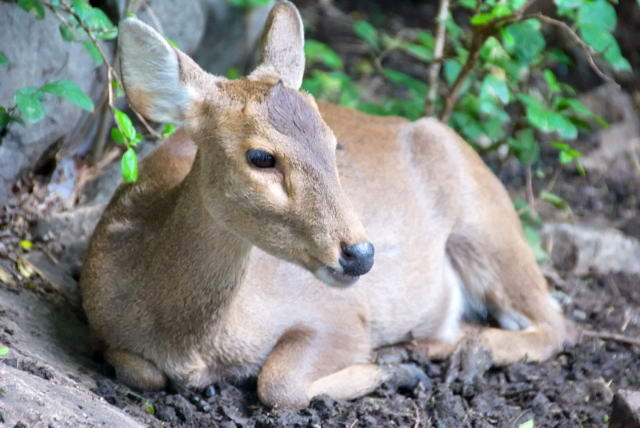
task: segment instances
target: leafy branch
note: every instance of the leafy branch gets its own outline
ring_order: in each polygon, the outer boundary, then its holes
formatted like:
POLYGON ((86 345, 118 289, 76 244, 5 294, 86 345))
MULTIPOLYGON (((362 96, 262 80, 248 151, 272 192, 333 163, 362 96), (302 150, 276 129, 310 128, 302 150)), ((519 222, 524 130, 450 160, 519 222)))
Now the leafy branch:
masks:
MULTIPOLYGON (((103 11, 90 5, 86 0, 18 0, 18 5, 39 20, 44 19, 46 10, 50 11, 61 24, 59 28, 60 34, 65 41, 82 43, 96 65, 106 67, 107 82, 98 107, 101 111, 100 122, 93 149, 94 158, 98 158, 103 146, 107 128, 113 116, 116 126, 111 131, 111 136, 114 141, 123 145, 125 149, 121 163, 122 174, 125 181, 132 182, 136 180, 138 175, 137 155, 134 149, 142 138, 133 125, 130 118, 123 112, 115 107, 115 99, 122 94, 122 81, 112 64, 117 60, 110 61, 100 41, 116 39, 118 31, 103 11), (108 111, 102 108, 106 104, 108 111)), ((28 87, 19 89, 13 97, 17 104, 9 108, 0 107, 0 131, 4 130, 10 122, 14 121, 24 124, 25 120, 31 124, 45 117, 45 111, 41 101, 43 94, 48 93, 67 99, 84 109, 93 112, 94 106, 92 101, 74 82, 62 80, 49 83, 39 88, 28 87)), ((150 135, 156 138, 166 137, 175 130, 175 125, 165 124, 162 133, 157 132, 137 110, 130 108, 150 135)), ((8 60, 4 54, 0 52, 0 66, 6 65, 8 60)))
POLYGON ((437 18, 437 25, 435 45, 434 44, 433 61, 429 68, 429 91, 427 96, 427 100, 425 104, 425 112, 428 117, 435 113, 435 105, 438 93, 438 87, 439 77, 444 49, 446 36, 446 21, 449 15, 449 11, 450 7, 449 0, 440 0, 439 10, 437 18))

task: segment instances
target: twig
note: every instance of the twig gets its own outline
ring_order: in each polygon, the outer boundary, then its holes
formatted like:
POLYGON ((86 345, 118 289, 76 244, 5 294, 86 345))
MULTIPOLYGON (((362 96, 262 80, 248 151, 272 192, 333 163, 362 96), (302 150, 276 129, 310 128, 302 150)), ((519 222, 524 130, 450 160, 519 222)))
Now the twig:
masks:
POLYGON ((525 171, 526 189, 527 199, 530 210, 533 217, 537 217, 537 212, 535 208, 535 195, 533 189, 532 168, 530 164, 527 164, 525 171))
MULTIPOLYGON (((113 90, 111 83, 115 79, 118 84, 122 87, 124 87, 120 78, 111 64, 107 56, 99 42, 95 37, 90 29, 68 3, 67 0, 60 0, 60 4, 63 6, 63 10, 75 18, 90 40, 94 44, 107 68, 108 84, 108 104, 111 111, 115 113, 113 90)), ((151 135, 158 139, 162 138, 160 134, 151 127, 148 123, 136 109, 130 106, 131 109, 135 114, 143 125, 151 135)), ((49 3, 46 3, 47 7, 55 11, 55 7, 49 3)))
POLYGON ((590 66, 595 73, 604 80, 610 82, 617 84, 613 79, 602 72, 598 67, 593 57, 595 53, 592 48, 588 46, 570 26, 564 22, 547 16, 539 12, 525 15, 525 11, 537 0, 528 0, 519 11, 517 14, 499 18, 474 28, 472 32, 472 38, 471 45, 469 49, 469 56, 462 69, 458 75, 450 91, 445 100, 445 105, 441 117, 444 122, 448 121, 451 115, 458 98, 460 89, 468 76, 473 70, 479 56, 480 50, 487 38, 497 33, 497 31, 505 26, 529 19, 538 19, 545 23, 559 27, 566 31, 580 46, 585 51, 590 66))
POLYGON ((490 34, 489 32, 483 31, 483 27, 473 31, 471 45, 469 51, 469 56, 463 67, 459 73, 450 91, 445 100, 444 108, 441 117, 441 121, 448 122, 458 98, 458 94, 464 82, 475 66, 480 53, 480 49, 490 34))
POLYGON ((347 428, 354 428, 358 421, 357 417, 353 422, 346 427, 347 428))
POLYGON ((581 338, 583 337, 596 338, 615 341, 635 345, 640 345, 640 338, 635 338, 614 333, 606 332, 598 332, 590 330, 582 330, 580 334, 581 338))
POLYGON ((433 57, 436 61, 432 62, 429 68, 429 90, 425 104, 425 113, 428 117, 434 115, 435 111, 435 104, 438 93, 438 79, 441 67, 441 59, 443 55, 446 38, 446 21, 449 15, 449 0, 440 0, 439 10, 437 18, 437 31, 433 57))
POLYGON ((415 414, 415 422, 413 426, 413 428, 419 428, 421 423, 421 421, 419 409, 415 402, 413 401, 411 401, 412 404, 414 408, 415 414))
POLYGON ((595 62, 593 55, 596 53, 591 47, 587 45, 573 29, 569 25, 564 22, 547 16, 541 13, 535 13, 524 17, 521 19, 527 19, 536 18, 545 23, 559 27, 568 33, 575 42, 584 50, 587 55, 587 59, 589 64, 592 69, 599 77, 608 82, 612 82, 617 85, 614 79, 602 72, 595 62))

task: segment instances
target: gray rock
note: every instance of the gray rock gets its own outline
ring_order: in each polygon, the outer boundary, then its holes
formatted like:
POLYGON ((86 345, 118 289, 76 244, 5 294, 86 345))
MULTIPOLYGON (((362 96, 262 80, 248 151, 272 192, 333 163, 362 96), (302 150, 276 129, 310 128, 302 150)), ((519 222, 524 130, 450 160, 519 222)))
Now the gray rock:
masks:
POLYGON ((581 161, 589 173, 606 178, 617 183, 623 183, 634 182, 640 184, 640 119, 630 95, 624 92, 618 87, 614 85, 603 85, 581 97, 582 102, 595 113, 603 117, 611 125, 606 129, 601 129, 594 133, 588 138, 595 138, 597 142, 596 148, 588 152, 581 161))
POLYGON ((242 75, 250 71, 253 65, 258 41, 268 14, 271 9, 272 3, 246 11, 232 6, 225 0, 202 0, 208 10, 209 17, 208 22, 201 46, 193 57, 206 70, 217 75, 225 75, 228 69, 233 66, 238 68, 242 75))
POLYGON ((556 268, 579 275, 585 275, 591 271, 601 274, 605 274, 613 272, 622 272, 632 274, 640 274, 640 240, 626 236, 616 229, 577 224, 553 223, 546 223, 542 230, 542 236, 556 268))
POLYGON ((205 25, 207 21, 207 8, 203 1, 144 0, 132 0, 130 10, 134 12, 138 18, 149 24, 165 36, 177 44, 180 49, 188 53, 193 53, 199 45, 205 30, 205 25))
MULTIPOLYGON (((104 72, 100 72, 95 66, 89 55, 81 44, 64 41, 59 33, 59 23, 52 13, 47 12, 44 20, 39 21, 12 2, 0 2, 0 45, 9 61, 9 66, 0 68, 0 105, 10 107, 14 105, 13 97, 17 89, 30 86, 37 87, 50 82, 62 79, 74 81, 83 90, 96 100, 104 82, 104 72)), ((54 145, 63 149, 82 143, 76 138, 67 138, 90 118, 90 114, 71 103, 51 95, 45 95, 44 102, 47 114, 45 118, 39 122, 23 126, 12 122, 0 145, 0 205, 6 201, 9 187, 25 170, 33 167, 37 160, 54 145)))
POLYGON ((615 396, 613 401, 609 428, 621 428, 640 427, 640 391, 624 390, 620 390, 615 396))
POLYGON ((4 419, 4 426, 13 426, 20 422, 30 427, 95 427, 114 426, 127 428, 159 425, 151 416, 147 417, 141 409, 137 415, 139 422, 123 411, 111 405, 90 390, 95 387, 96 366, 91 357, 88 328, 69 308, 56 306, 27 292, 11 293, 0 287, 0 324, 11 333, 3 338, 3 345, 9 346, 9 353, 0 360, 0 412, 4 419))

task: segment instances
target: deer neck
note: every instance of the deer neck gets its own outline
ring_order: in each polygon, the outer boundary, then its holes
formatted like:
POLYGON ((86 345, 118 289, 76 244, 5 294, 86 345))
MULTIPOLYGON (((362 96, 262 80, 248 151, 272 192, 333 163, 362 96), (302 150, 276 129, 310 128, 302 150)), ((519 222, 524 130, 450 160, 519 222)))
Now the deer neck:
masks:
POLYGON ((189 317, 202 317, 203 324, 199 324, 192 319, 191 325, 211 325, 211 321, 221 318, 232 302, 246 274, 252 244, 238 236, 212 215, 205 205, 200 178, 203 167, 202 156, 198 153, 194 161, 193 167, 180 186, 176 189, 174 209, 164 230, 170 231, 166 241, 168 253, 175 254, 176 260, 183 259, 189 260, 182 266, 181 281, 189 290, 180 296, 180 307, 189 306, 189 317))

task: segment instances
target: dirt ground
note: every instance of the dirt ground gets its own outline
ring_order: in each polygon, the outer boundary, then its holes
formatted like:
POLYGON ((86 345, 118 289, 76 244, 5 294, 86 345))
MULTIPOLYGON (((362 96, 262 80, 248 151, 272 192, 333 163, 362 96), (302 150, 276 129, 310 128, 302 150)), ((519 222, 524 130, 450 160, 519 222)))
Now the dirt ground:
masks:
MULTIPOLYGON (((33 214, 26 207, 35 209, 34 200, 38 185, 32 184, 19 207, 5 207, 2 219, 3 272, 15 273, 13 280, 0 279, 0 342, 12 351, 0 360, 0 421, 24 423, 16 426, 47 426, 38 422, 59 414, 48 426, 104 426, 116 416, 103 415, 103 407, 72 423, 66 423, 68 415, 56 413, 69 403, 62 403, 58 409, 41 409, 38 419, 29 418, 32 404, 18 413, 12 381, 3 380, 4 375, 20 372, 41 383, 34 390, 60 387, 75 379, 77 388, 87 393, 70 397, 70 402, 79 409, 90 409, 91 400, 123 413, 129 422, 150 426, 229 427, 297 426, 302 427, 365 427, 396 426, 400 427, 515 426, 533 418, 542 427, 606 426, 613 394, 619 389, 640 390, 640 346, 614 340, 585 336, 580 343, 570 347, 543 364, 520 363, 504 368, 492 368, 483 352, 459 353, 447 361, 433 362, 408 353, 405 359, 418 365, 430 380, 412 390, 398 390, 386 385, 364 398, 347 402, 337 402, 326 397, 315 399, 309 408, 298 411, 269 410, 258 402, 254 381, 238 384, 219 383, 205 393, 180 394, 167 392, 139 394, 116 382, 110 370, 91 353, 84 318, 77 305, 77 290, 67 290, 56 284, 56 279, 37 262, 33 263, 47 280, 29 272, 31 253, 16 246, 19 239, 28 237, 53 255, 65 249, 56 247, 56 241, 40 242, 32 231, 33 214), (46 323, 60 324, 64 332, 50 330, 46 323), (37 317, 41 308, 46 308, 47 316, 37 317), (17 260, 14 267, 7 260, 17 260)), ((576 255, 565 251, 544 268, 567 315, 581 327, 590 331, 619 333, 632 338, 640 338, 640 273, 572 273, 570 259, 576 255)), ((604 218, 612 224, 619 222, 621 216, 632 220, 624 223, 630 235, 638 236, 637 220, 640 209, 638 194, 610 196, 611 183, 567 174, 557 192, 569 199, 574 198, 574 216, 605 214, 604 218), (580 192, 592 195, 591 204, 576 195, 575 187, 579 183, 580 192)), ((54 389, 43 402, 61 393, 54 389)))

